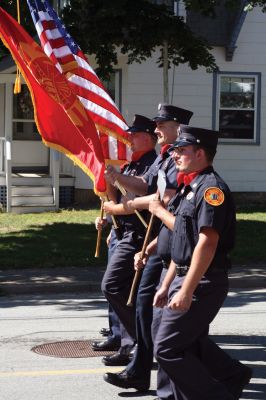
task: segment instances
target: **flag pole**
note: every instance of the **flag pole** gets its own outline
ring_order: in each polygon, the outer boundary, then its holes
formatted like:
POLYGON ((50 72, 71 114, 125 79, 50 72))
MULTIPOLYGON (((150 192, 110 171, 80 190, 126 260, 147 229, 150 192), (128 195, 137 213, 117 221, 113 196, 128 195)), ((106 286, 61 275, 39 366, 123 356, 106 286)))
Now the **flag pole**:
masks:
MULTIPOLYGON (((102 234, 102 229, 99 229, 97 235, 97 240, 95 254, 95 258, 98 258, 100 253, 100 246, 102 234)), ((100 219, 102 220, 103 218, 104 210, 103 206, 104 202, 103 198, 101 201, 101 202, 100 219)))
MULTIPOLYGON (((158 174, 158 178, 157 183, 158 191, 154 199, 155 200, 159 200, 159 198, 162 202, 164 196, 166 187, 166 183, 165 172, 159 169, 158 174)), ((138 282, 140 278, 142 270, 137 270, 135 273, 128 300, 127 303, 128 306, 133 306, 134 299, 137 288, 138 282)), ((153 226, 155 214, 151 214, 148 229, 147 229, 142 249, 140 256, 140 259, 143 260, 150 237, 150 236, 153 226)))
MULTIPOLYGON (((111 215, 113 226, 114 231, 118 240, 121 240, 121 232, 117 222, 114 215, 111 215)), ((95 258, 99 257, 100 250, 100 246, 102 235, 102 229, 97 231, 97 240, 95 254, 95 258)), ((104 203, 104 199, 102 199, 101 202, 100 219, 103 219, 104 211, 104 207, 103 209, 104 203)), ((109 199, 107 198, 106 198, 107 201, 109 199)))
MULTIPOLYGON (((126 196, 127 193, 124 187, 116 180, 114 183, 115 187, 121 192, 123 196, 126 196)), ((145 220, 142 216, 138 210, 134 210, 135 213, 142 223, 147 230, 148 226, 148 225, 145 220)))
MULTIPOLYGON (((142 272, 142 270, 136 270, 132 284, 130 292, 127 303, 127 306, 133 306, 135 295, 137 288, 138 283, 142 272)), ((141 252, 140 258, 142 261, 145 255, 146 249, 149 242, 150 236, 152 229, 154 221, 154 214, 151 214, 151 215, 148 227, 146 233, 143 245, 141 252)))

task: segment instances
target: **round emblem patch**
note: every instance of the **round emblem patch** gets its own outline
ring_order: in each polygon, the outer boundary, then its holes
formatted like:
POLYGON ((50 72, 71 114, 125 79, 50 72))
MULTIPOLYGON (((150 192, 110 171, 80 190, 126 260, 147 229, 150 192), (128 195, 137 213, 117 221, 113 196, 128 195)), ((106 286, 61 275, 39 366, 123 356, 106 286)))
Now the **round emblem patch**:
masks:
POLYGON ((222 190, 216 187, 211 187, 207 189, 206 189, 204 194, 204 198, 206 202, 210 204, 210 205, 217 206, 221 205, 224 201, 224 194, 222 190))

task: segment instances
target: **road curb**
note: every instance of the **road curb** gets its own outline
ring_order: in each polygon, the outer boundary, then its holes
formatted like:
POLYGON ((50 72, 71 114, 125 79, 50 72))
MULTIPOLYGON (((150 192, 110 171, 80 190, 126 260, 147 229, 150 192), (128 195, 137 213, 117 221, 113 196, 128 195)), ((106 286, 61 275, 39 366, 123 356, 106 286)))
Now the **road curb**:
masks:
POLYGON ((71 293, 96 293, 101 291, 101 283, 83 282, 82 283, 78 282, 79 283, 65 284, 60 284, 56 283, 52 284, 45 284, 23 285, 19 284, 9 285, 2 285, 0 288, 0 296, 29 295, 48 294, 71 293))
MULTIPOLYGON (((0 290, 0 295, 3 296, 50 294, 67 293, 90 293, 101 292, 101 282, 105 269, 104 267, 88 268, 69 267, 67 268, 29 269, 0 270, 0 277, 1 281, 0 290)), ((248 268, 244 266, 232 268, 229 273, 229 286, 230 290, 239 289, 266 289, 266 268, 260 267, 248 268)))

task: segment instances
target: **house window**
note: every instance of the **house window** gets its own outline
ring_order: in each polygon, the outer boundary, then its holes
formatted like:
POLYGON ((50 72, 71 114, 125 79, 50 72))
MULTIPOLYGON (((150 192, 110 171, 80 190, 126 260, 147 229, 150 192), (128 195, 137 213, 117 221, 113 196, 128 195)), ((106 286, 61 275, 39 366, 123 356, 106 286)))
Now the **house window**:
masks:
POLYGON ((21 93, 13 95, 13 140, 23 140, 40 141, 41 137, 38 132, 36 125, 34 121, 34 112, 31 98, 30 93, 26 85, 22 83, 21 89, 21 93))
POLYGON ((103 81, 103 84, 108 93, 115 103, 120 110, 121 112, 121 70, 115 70, 115 72, 110 75, 110 79, 107 81, 103 81))
POLYGON ((216 112, 215 127, 220 133, 220 142, 237 143, 259 143, 260 105, 260 74, 224 73, 217 73, 216 83, 217 87, 216 94, 216 112))

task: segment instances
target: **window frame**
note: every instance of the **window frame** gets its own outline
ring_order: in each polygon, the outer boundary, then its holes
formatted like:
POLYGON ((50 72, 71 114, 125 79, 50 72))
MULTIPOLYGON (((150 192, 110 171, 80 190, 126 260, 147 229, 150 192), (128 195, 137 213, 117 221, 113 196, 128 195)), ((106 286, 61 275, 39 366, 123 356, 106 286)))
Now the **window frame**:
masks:
MULTIPOLYGON (((42 141, 42 138, 38 131, 38 126, 37 128, 36 122, 34 118, 34 109, 31 96, 30 91, 26 83, 22 81, 21 86, 21 87, 26 88, 28 92, 30 97, 33 114, 33 118, 32 119, 26 118, 14 118, 14 103, 15 97, 13 97, 12 112, 12 140, 15 141, 19 141, 28 142, 26 141, 38 142, 42 141), (14 125, 14 124, 19 123, 25 124, 29 123, 33 124, 36 128, 36 137, 35 135, 28 139, 25 139, 25 137, 16 137, 14 125)), ((19 96, 19 94, 17 95, 12 95, 15 96, 19 96)))
POLYGON ((260 131, 261 109, 261 72, 248 72, 226 71, 218 71, 213 74, 213 129, 219 130, 219 121, 220 101, 220 97, 221 77, 226 76, 228 77, 253 78, 255 79, 254 104, 254 134, 253 139, 240 139, 232 138, 234 139, 219 138, 219 143, 227 145, 227 144, 238 145, 260 145, 260 131))
MULTIPOLYGON (((113 100, 121 113, 122 113, 122 109, 121 111, 122 105, 122 72, 121 68, 115 68, 113 74, 114 74, 115 86, 115 97, 113 100)), ((102 83, 108 92, 106 82, 103 80, 102 83)))

